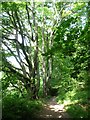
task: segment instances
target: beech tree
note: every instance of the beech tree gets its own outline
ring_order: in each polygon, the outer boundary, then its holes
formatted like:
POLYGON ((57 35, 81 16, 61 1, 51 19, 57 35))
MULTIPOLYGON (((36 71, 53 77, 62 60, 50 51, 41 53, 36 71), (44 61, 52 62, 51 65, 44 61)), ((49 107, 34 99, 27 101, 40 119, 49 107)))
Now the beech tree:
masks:
MULTIPOLYGON (((40 77, 43 79, 43 90, 44 95, 47 95, 47 84, 49 79, 50 81, 52 70, 52 57, 47 57, 47 60, 44 55, 46 51, 50 48, 51 48, 55 30, 55 25, 57 25, 58 21, 57 19, 51 16, 56 14, 56 9, 55 4, 51 3, 37 3, 32 0, 31 2, 18 2, 20 3, 14 2, 3 2, 2 5, 2 53, 2 59, 3 63, 2 68, 3 73, 5 71, 7 78, 10 72, 10 76, 14 76, 14 74, 17 78, 17 80, 21 81, 20 84, 25 87, 29 97, 36 99, 38 96, 38 94, 40 86, 40 77), (40 75, 41 70, 42 71, 42 75, 41 76, 40 75), (42 60, 39 60, 41 56, 42 60), (15 61, 16 65, 13 63, 15 61), (50 11, 52 8, 52 12, 50 11), (54 7, 51 6, 55 5, 54 6, 54 7)), ((13 83, 13 78, 10 82, 15 87, 13 83)), ((20 90, 19 85, 18 88, 20 90)))

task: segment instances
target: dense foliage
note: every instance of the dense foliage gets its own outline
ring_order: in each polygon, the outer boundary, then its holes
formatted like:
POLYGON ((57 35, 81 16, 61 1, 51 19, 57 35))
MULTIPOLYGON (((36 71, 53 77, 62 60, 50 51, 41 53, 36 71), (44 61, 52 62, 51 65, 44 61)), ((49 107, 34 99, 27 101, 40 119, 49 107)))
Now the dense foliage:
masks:
POLYGON ((90 88, 89 86, 90 72, 90 39, 89 41, 90 35, 90 20, 89 16, 90 12, 90 2, 86 3, 73 3, 55 2, 57 3, 49 2, 34 2, 33 0, 30 2, 2 2, 2 28, 0 28, 2 31, 2 41, 1 39, 2 47, 1 45, 2 51, 2 66, 1 63, 2 77, 1 79, 2 83, 2 98, 3 102, 2 106, 3 112, 3 120, 12 119, 12 120, 25 119, 33 118, 34 114, 40 109, 42 105, 41 98, 45 98, 49 97, 56 96, 59 104, 62 103, 64 104, 67 111, 73 118, 77 117, 78 118, 88 118, 88 111, 90 111, 90 107, 88 103, 90 102, 90 96, 89 92, 90 88))

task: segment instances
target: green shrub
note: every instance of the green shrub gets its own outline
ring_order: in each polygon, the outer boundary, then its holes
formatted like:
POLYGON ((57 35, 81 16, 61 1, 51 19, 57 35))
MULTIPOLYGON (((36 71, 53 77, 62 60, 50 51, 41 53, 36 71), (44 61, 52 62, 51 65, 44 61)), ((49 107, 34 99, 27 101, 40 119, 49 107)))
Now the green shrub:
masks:
POLYGON ((8 97, 7 95, 4 99, 3 97, 3 104, 2 108, 3 114, 2 113, 3 120, 20 120, 24 119, 27 120, 31 118, 35 117, 36 112, 40 110, 41 106, 41 102, 39 101, 31 101, 25 98, 19 98, 13 95, 13 96, 8 95, 8 97))
POLYGON ((81 107, 80 105, 76 104, 72 105, 70 105, 67 110, 68 113, 74 118, 88 118, 88 112, 81 107))

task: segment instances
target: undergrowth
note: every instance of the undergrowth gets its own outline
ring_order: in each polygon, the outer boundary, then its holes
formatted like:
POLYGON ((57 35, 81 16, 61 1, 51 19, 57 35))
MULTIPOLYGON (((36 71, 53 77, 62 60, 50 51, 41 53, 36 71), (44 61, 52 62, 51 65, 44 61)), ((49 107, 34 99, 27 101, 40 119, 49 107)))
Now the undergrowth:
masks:
POLYGON ((20 98, 14 95, 7 95, 7 96, 3 98, 2 111, 3 111, 2 116, 2 120, 23 120, 21 119, 25 120, 23 119, 28 120, 34 118, 37 112, 41 109, 42 105, 41 101, 39 100, 32 100, 34 101, 30 100, 29 100, 25 98, 20 98))
POLYGON ((66 110, 72 118, 88 118, 88 115, 90 114, 88 114, 90 110, 88 109, 90 109, 88 103, 88 94, 87 90, 80 91, 79 89, 79 91, 74 89, 73 91, 69 91, 65 93, 66 92, 62 92, 62 93, 58 95, 57 99, 58 103, 63 104, 64 104, 66 110))

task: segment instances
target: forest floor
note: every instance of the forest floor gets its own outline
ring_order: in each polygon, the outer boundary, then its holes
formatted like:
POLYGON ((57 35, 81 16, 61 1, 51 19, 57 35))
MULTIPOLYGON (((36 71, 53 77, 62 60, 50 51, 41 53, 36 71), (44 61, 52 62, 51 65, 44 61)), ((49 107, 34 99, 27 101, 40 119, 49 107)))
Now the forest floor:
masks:
POLYGON ((43 106, 42 110, 39 112, 37 117, 40 118, 71 118, 67 112, 65 111, 64 106, 63 104, 58 104, 56 101, 56 97, 53 97, 48 100, 47 101, 43 106))

